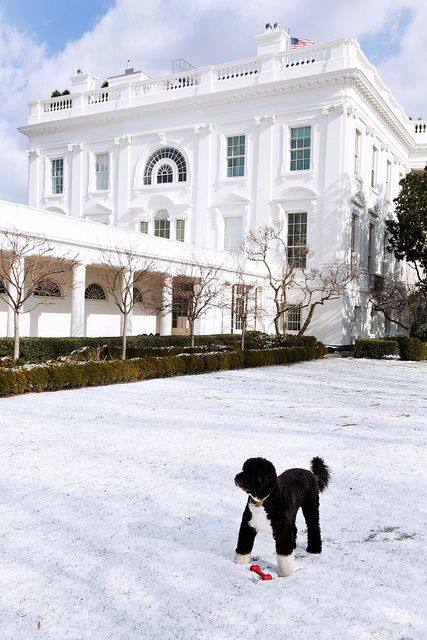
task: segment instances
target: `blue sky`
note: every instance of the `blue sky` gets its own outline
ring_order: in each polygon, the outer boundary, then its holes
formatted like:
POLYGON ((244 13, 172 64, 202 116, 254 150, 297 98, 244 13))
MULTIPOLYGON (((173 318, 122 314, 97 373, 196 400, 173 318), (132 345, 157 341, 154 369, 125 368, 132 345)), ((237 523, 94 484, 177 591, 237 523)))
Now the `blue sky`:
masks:
POLYGON ((131 59, 132 65, 152 76, 170 73, 171 60, 184 57, 197 67, 250 57, 255 54, 254 36, 263 32, 265 22, 278 22, 294 36, 307 37, 318 43, 346 37, 358 38, 364 51, 394 95, 410 116, 427 116, 427 86, 423 64, 427 57, 427 2, 420 0, 288 0, 282 4, 274 0, 232 0, 88 0, 0 0, 0 198, 26 202, 27 178, 25 151, 27 140, 15 129, 26 121, 28 101, 49 96, 52 90, 69 88, 71 71, 76 67, 95 73, 101 81, 124 70, 127 60, 131 59))
POLYGON ((46 45, 47 53, 52 55, 63 49, 65 43, 78 39, 86 32, 92 30, 97 22, 114 4, 114 0, 0 0, 0 11, 3 15, 5 22, 18 29, 31 38, 46 45))

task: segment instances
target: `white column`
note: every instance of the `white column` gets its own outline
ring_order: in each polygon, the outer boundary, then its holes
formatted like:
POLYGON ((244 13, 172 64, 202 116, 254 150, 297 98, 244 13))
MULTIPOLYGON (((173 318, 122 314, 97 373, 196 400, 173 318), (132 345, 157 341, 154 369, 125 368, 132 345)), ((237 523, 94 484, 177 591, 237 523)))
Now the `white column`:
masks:
POLYGON ((83 337, 85 334, 85 298, 86 276, 86 264, 78 263, 73 267, 72 276, 71 311, 71 337, 83 337))
POLYGON ((173 278, 169 277, 165 279, 163 288, 162 297, 162 314, 160 320, 160 335, 171 335, 172 329, 172 290, 173 278))

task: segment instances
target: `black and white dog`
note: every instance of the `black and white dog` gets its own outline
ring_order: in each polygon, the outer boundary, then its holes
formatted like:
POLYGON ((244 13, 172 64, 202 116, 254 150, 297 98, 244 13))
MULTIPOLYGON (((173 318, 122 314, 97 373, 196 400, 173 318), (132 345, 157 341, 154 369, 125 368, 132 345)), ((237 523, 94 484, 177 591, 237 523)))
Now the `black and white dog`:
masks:
POLYGON ((234 484, 250 495, 242 518, 234 562, 241 564, 249 561, 257 531, 268 531, 272 532, 276 545, 278 576, 290 576, 293 572, 293 556, 296 545, 297 528, 295 522, 298 509, 301 507, 307 526, 308 552, 315 554, 321 553, 322 546, 319 522, 319 491, 323 491, 328 486, 330 475, 328 467, 320 457, 314 457, 311 462, 311 471, 297 468, 290 469, 277 476, 274 465, 266 459, 260 457, 247 459, 244 464, 242 472, 236 475, 234 484))

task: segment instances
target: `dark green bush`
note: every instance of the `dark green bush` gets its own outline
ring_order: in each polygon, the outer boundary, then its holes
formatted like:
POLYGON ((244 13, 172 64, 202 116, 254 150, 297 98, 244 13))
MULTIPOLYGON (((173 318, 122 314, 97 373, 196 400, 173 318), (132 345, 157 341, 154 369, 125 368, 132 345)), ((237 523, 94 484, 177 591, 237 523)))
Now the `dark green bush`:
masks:
POLYGON ((61 363, 53 363, 45 365, 26 366, 21 368, 0 368, 0 397, 30 392, 36 392, 113 384, 136 381, 152 378, 213 371, 217 370, 290 363, 318 357, 318 346, 313 347, 288 347, 255 350, 173 355, 162 357, 151 357, 126 360, 114 360, 97 362, 61 363))
POLYGON ((395 338, 398 344, 400 359, 405 360, 421 361, 427 359, 427 343, 421 341, 420 338, 399 336, 395 338))
POLYGON ((365 358, 380 359, 386 356, 398 354, 398 345, 396 339, 379 339, 376 338, 372 339, 356 339, 353 354, 355 358, 365 358))

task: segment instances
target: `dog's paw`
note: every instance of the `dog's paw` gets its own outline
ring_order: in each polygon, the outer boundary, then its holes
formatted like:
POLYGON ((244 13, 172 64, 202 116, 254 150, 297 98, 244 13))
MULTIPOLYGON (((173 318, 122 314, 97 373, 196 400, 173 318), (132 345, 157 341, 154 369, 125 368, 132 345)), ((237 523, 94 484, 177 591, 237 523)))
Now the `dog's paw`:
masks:
POLYGON ((245 564, 249 562, 250 560, 250 554, 242 554, 236 553, 234 559, 235 563, 240 564, 245 564))
POLYGON ((279 577, 287 577, 292 575, 294 570, 294 553, 287 556, 277 555, 277 572, 279 577))

